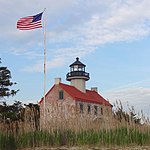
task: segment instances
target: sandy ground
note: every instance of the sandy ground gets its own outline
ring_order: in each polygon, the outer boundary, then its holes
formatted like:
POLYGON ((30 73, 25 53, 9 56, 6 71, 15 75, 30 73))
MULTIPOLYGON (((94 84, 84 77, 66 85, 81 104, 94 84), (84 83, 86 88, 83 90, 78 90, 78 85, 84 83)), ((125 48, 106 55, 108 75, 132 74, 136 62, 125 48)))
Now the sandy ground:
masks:
POLYGON ((131 147, 116 147, 104 148, 92 147, 88 148, 90 147, 66 147, 52 148, 42 147, 44 148, 38 148, 24 149, 22 150, 150 150, 150 146, 141 146, 143 147, 137 146, 138 147, 133 146, 131 147))

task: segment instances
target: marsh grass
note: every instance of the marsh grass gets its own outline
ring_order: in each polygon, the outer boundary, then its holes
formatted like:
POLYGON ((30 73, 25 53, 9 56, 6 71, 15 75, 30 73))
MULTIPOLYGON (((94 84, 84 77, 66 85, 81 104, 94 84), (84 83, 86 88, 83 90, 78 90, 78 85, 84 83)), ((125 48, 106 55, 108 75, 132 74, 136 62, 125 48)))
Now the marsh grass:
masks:
POLYGON ((0 149, 3 150, 15 150, 16 148, 16 142, 14 136, 12 134, 8 135, 4 135, 3 133, 0 133, 0 149))
POLYGON ((150 133, 148 132, 142 132, 136 129, 134 131, 131 127, 131 129, 127 129, 126 127, 121 127, 119 128, 107 130, 103 129, 97 131, 93 130, 83 130, 79 132, 75 132, 71 130, 63 130, 65 131, 58 130, 51 132, 43 131, 39 131, 29 132, 19 135, 15 137, 12 135, 6 135, 0 134, 0 149, 5 150, 15 150, 16 148, 20 149, 25 148, 30 148, 47 146, 48 147, 54 147, 65 146, 69 147, 76 146, 86 146, 84 145, 93 146, 104 147, 104 146, 108 147, 119 146, 126 147, 124 146, 136 145, 141 146, 146 145, 150 145, 150 133))
POLYGON ((0 150, 11 150, 27 148, 44 147, 56 147, 65 146, 69 147, 76 146, 87 146, 110 147, 119 146, 124 147, 134 145, 141 146, 150 145, 150 126, 149 119, 144 117, 143 114, 141 115, 145 120, 143 124, 139 123, 139 121, 134 118, 135 113, 134 108, 130 109, 130 113, 125 112, 121 103, 117 102, 116 109, 113 114, 109 119, 105 120, 105 118, 91 120, 91 119, 85 116, 81 116, 81 118, 77 116, 70 120, 64 120, 66 119, 60 120, 54 120, 54 124, 46 129, 42 129, 35 127, 33 123, 31 124, 25 122, 23 123, 17 122, 19 123, 14 124, 12 129, 10 125, 1 125, 0 138, 0 150))

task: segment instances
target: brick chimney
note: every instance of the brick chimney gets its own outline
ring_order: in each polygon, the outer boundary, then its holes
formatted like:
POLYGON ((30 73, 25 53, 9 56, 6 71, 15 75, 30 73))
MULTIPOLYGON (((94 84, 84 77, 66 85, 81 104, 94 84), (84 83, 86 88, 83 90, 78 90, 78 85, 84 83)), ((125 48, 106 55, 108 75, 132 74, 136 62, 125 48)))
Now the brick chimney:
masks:
POLYGON ((61 78, 55 78, 55 84, 57 84, 61 83, 61 78))
POLYGON ((91 87, 91 91, 93 91, 98 92, 98 88, 96 87, 91 87))

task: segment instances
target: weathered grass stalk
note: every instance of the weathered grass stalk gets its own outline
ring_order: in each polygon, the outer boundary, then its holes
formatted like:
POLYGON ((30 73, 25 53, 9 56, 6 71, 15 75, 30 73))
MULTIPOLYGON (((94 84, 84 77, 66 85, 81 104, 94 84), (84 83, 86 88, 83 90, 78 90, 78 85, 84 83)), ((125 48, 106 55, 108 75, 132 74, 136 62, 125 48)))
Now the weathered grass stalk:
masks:
POLYGON ((57 130, 53 132, 39 131, 33 131, 19 135, 17 138, 12 135, 7 136, 7 135, 0 134, 0 148, 2 149, 11 147, 11 149, 14 148, 26 148, 30 147, 31 148, 43 146, 47 146, 49 147, 66 145, 67 146, 76 146, 89 145, 106 146, 110 146, 108 147, 115 145, 121 146, 138 145, 150 145, 150 134, 146 131, 133 130, 133 128, 130 128, 128 133, 128 129, 125 127, 119 127, 115 129, 110 129, 104 130, 106 129, 94 130, 83 130, 79 132, 77 132, 70 130, 66 130, 60 131, 62 130, 57 130))
MULTIPOLYGON (((117 103, 121 106, 117 106, 117 113, 112 117, 107 118, 104 113, 100 118, 95 117, 94 119, 89 116, 85 114, 79 115, 77 112, 73 117, 69 119, 62 116, 63 113, 59 116, 50 120, 48 125, 47 130, 36 130, 35 123, 31 122, 29 125, 26 121, 24 123, 20 122, 16 123, 13 123, 13 128, 12 130, 10 124, 6 124, 5 126, 0 124, 0 149, 9 149, 11 146, 11 150, 18 148, 26 148, 31 147, 29 148, 48 146, 46 147, 60 146, 65 145, 69 147, 72 146, 80 146, 84 145, 93 146, 105 146, 110 147, 116 145, 120 146, 139 145, 150 145, 150 126, 149 122, 146 124, 136 124, 131 116, 124 111, 121 103, 117 103)), ((132 114, 136 112, 131 108, 132 114)))

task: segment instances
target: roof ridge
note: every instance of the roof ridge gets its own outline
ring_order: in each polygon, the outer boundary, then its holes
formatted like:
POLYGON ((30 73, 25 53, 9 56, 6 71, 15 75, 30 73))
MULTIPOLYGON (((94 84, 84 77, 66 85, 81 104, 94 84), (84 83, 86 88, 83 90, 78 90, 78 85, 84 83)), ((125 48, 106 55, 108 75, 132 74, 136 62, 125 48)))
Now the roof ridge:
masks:
MULTIPOLYGON (((85 93, 81 91, 72 85, 69 85, 64 83, 63 83, 56 84, 59 86, 67 93, 76 101, 83 101, 89 103, 95 103, 100 104, 104 105, 102 104, 109 106, 113 106, 108 102, 110 101, 108 101, 99 94, 98 92, 87 89, 86 88, 86 92, 85 93)), ((56 85, 55 83, 52 88, 47 92, 45 96, 47 96, 52 90, 56 85)), ((39 103, 39 104, 43 101, 43 97, 42 97, 39 103)))

